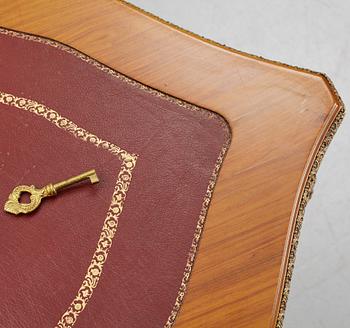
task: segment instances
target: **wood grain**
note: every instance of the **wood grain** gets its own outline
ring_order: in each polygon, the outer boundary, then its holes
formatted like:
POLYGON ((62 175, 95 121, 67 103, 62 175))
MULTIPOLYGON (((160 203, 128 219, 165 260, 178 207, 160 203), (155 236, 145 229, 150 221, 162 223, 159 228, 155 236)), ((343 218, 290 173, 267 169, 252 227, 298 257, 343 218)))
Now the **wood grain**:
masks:
POLYGON ((136 80, 177 97, 220 113, 229 123, 233 132, 232 143, 221 172, 207 220, 198 255, 185 301, 175 324, 177 328, 187 327, 275 327, 278 316, 292 235, 301 198, 310 169, 326 133, 342 106, 333 89, 322 75, 264 60, 219 46, 166 24, 123 3, 109 0, 62 1, 24 0, 0 0, 0 25, 11 28, 52 38, 72 46, 136 80))

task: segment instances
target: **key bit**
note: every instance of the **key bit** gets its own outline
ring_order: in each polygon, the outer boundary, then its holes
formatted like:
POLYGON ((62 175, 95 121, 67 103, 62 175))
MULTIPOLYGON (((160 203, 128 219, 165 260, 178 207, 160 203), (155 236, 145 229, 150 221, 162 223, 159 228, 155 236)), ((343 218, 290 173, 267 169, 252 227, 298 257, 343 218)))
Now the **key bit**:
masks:
POLYGON ((92 184, 98 183, 99 179, 97 175, 95 169, 88 171, 60 182, 55 183, 51 183, 47 185, 42 188, 37 188, 33 185, 30 186, 26 185, 22 185, 15 187, 4 206, 4 210, 9 213, 17 215, 20 214, 26 214, 31 212, 35 210, 40 206, 42 199, 47 197, 54 196, 61 190, 67 187, 80 182, 84 180, 89 179, 92 184), (30 203, 25 203, 20 201, 22 193, 26 193, 30 194, 30 203))

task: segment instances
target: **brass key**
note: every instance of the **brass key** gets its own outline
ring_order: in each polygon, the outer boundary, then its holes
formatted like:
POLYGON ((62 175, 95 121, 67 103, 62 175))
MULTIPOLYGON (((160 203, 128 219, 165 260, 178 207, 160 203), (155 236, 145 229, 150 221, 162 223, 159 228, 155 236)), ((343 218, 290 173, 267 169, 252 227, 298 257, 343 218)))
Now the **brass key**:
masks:
POLYGON ((5 203, 4 210, 9 213, 17 215, 21 213, 26 214, 31 212, 38 208, 41 203, 41 200, 46 197, 55 196, 60 190, 69 186, 87 179, 89 179, 92 184, 98 183, 99 181, 98 177, 94 169, 83 173, 79 175, 57 183, 51 183, 40 189, 39 189, 32 185, 30 186, 22 185, 15 187, 11 194, 10 194, 7 202, 5 203), (24 193, 30 193, 30 203, 24 203, 20 202, 21 194, 24 193))

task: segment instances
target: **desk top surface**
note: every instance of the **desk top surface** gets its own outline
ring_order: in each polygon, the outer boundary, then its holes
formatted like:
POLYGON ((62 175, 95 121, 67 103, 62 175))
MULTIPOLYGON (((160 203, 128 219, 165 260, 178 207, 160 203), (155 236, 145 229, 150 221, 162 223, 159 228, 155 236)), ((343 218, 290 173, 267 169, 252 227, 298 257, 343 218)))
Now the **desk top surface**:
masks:
POLYGON ((0 12, 1 24, 6 27, 55 39, 79 50, 120 72, 156 89, 199 106, 215 111, 226 119, 232 130, 232 141, 222 168, 210 208, 196 261, 181 310, 176 320, 175 327, 270 327, 281 326, 286 302, 299 232, 305 206, 310 197, 320 161, 343 116, 343 105, 330 81, 324 75, 258 58, 214 43, 168 24, 125 3, 102 0, 46 2, 36 1, 2 1, 0 12))

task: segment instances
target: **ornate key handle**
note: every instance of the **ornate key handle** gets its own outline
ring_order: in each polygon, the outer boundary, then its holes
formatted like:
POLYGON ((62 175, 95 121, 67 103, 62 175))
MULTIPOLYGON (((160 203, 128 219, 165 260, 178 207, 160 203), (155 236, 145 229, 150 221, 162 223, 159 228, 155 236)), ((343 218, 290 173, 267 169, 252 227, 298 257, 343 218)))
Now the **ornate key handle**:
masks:
POLYGON ((22 185, 15 187, 4 206, 5 211, 15 215, 22 214, 26 214, 31 212, 38 208, 41 203, 41 200, 46 197, 55 196, 58 192, 60 190, 71 185, 82 181, 89 178, 92 184, 100 182, 94 169, 76 176, 68 179, 54 184, 51 183, 44 187, 39 189, 32 185, 30 186, 22 185), (21 194, 24 193, 30 193, 30 203, 24 203, 20 202, 21 194))

